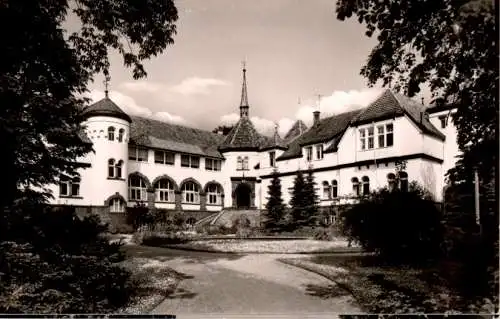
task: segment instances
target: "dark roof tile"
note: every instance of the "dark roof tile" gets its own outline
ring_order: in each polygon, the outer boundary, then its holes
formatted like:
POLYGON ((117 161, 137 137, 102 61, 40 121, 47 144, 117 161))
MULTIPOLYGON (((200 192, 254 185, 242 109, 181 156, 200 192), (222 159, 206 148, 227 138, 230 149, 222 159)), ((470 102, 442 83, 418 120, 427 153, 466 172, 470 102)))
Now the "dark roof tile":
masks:
POLYGON ((119 118, 127 121, 132 122, 131 118, 119 107, 110 99, 107 97, 87 107, 83 111, 83 115, 87 118, 93 116, 109 116, 119 118))

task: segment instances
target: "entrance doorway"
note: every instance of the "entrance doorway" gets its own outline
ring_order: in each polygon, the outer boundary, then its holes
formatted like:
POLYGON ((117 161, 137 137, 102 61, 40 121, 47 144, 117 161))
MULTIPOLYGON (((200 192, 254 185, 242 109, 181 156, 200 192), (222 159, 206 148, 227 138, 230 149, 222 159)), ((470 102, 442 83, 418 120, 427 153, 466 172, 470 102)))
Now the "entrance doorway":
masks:
POLYGON ((237 208, 247 209, 250 207, 251 189, 249 185, 245 183, 241 183, 236 187, 235 192, 236 204, 237 208))

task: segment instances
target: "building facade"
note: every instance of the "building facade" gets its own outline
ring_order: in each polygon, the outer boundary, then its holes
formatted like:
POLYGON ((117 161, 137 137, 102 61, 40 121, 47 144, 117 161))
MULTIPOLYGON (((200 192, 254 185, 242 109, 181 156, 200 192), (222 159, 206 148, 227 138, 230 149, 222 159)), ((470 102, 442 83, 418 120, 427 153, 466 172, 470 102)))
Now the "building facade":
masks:
POLYGON ((387 89, 366 108, 322 118, 319 111, 314 112, 314 122, 309 129, 302 121, 297 121, 283 139, 276 131, 272 138, 258 134, 250 119, 245 70, 244 68, 239 120, 227 135, 162 122, 151 119, 127 115, 108 96, 85 109, 85 140, 93 145, 94 151, 81 160, 90 166, 79 171, 81 178, 63 181, 51 187, 54 197, 52 204, 94 208, 110 212, 124 212, 126 207, 142 202, 155 208, 195 213, 196 218, 227 208, 265 209, 267 191, 274 169, 278 172, 282 182, 284 201, 289 204, 294 179, 298 170, 313 170, 321 206, 328 207, 350 202, 357 197, 384 186, 393 187, 397 173, 404 189, 410 181, 417 181, 433 194, 436 201, 442 201, 446 170, 454 166, 458 152, 455 128, 450 118, 455 109, 447 107, 425 107, 420 103, 387 89), (403 171, 396 172, 396 163, 406 163, 403 171))

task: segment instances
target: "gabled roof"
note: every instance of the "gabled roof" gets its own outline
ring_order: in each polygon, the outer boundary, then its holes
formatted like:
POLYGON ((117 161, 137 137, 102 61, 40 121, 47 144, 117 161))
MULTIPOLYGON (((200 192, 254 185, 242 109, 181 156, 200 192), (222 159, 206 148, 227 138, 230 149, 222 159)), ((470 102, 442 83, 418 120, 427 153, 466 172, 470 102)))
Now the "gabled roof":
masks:
POLYGON ((273 149, 279 149, 286 150, 287 148, 287 144, 279 135, 277 131, 276 131, 273 137, 269 137, 263 136, 263 139, 261 145, 261 149, 259 150, 263 151, 273 149))
POLYGON ((119 118, 127 121, 132 122, 131 118, 119 107, 110 99, 106 97, 101 100, 87 107, 83 111, 83 115, 87 118, 93 116, 107 116, 119 118))
POLYGON ((292 127, 287 133, 284 138, 285 143, 289 143, 294 139, 302 134, 307 131, 308 128, 302 120, 297 120, 292 127))
POLYGON ((263 143, 266 143, 266 138, 259 134, 248 117, 242 117, 234 127, 228 134, 225 138, 225 140, 220 144, 219 149, 220 151, 239 150, 258 150, 263 143))
POLYGON ((224 140, 224 136, 219 135, 211 132, 192 128, 184 126, 167 123, 141 117, 133 116, 130 131, 130 142, 137 145, 160 149, 176 151, 183 153, 219 158, 224 158, 216 148, 224 140))
POLYGON ((425 106, 408 97, 390 90, 385 90, 376 100, 369 104, 353 122, 353 125, 360 125, 385 119, 385 118, 398 117, 406 114, 423 132, 442 140, 445 140, 445 136, 435 127, 430 122, 426 117, 421 115, 426 111, 425 106))
POLYGON ((356 116, 360 114, 361 110, 357 110, 336 115, 320 120, 318 124, 314 125, 306 132, 291 142, 287 151, 284 152, 277 160, 283 160, 300 157, 303 155, 301 150, 302 146, 312 144, 329 141, 335 138, 337 145, 340 140, 340 138, 351 122, 356 116))

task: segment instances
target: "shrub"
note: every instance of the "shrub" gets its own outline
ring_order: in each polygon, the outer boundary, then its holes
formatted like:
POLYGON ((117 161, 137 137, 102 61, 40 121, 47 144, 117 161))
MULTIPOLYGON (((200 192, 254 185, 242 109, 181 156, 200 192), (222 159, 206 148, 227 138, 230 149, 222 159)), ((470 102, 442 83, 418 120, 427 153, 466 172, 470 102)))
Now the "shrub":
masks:
MULTIPOLYGON (((0 234, 0 313, 30 312, 53 313, 89 313, 112 312, 126 304, 135 290, 130 281, 130 273, 116 264, 124 260, 124 255, 120 252, 120 243, 110 243, 104 234, 108 226, 100 223, 99 217, 95 215, 79 219, 71 208, 66 208, 58 211, 38 205, 38 206, 23 207, 18 213, 23 216, 23 220, 10 219, 10 224, 2 226, 5 231, 0 234)), ((5 221, 0 218, 0 224, 5 221)))
POLYGON ((147 234, 143 237, 142 242, 144 245, 153 246, 157 246, 179 244, 185 243, 189 241, 189 236, 185 235, 184 233, 180 232, 160 233, 156 232, 147 234))
POLYGON ((436 208, 433 202, 422 198, 420 192, 416 191, 402 192, 397 190, 390 192, 385 188, 372 194, 343 214, 344 233, 361 244, 364 249, 371 252, 375 252, 383 256, 389 261, 415 261, 438 257, 441 253, 440 248, 443 236, 443 228, 441 222, 441 214, 436 208))

